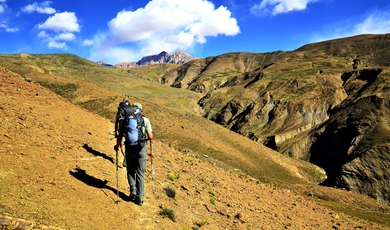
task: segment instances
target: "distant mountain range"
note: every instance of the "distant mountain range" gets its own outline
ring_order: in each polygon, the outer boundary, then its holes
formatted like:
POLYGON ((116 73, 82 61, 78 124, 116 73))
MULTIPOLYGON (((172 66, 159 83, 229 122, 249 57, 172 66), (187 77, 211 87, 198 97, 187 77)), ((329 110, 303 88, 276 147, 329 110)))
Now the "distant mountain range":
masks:
MULTIPOLYGON (((124 62, 113 65, 118 68, 132 68, 142 66, 147 66, 160 63, 165 63, 178 64, 180 65, 197 58, 192 56, 188 54, 183 51, 180 50, 175 53, 171 55, 167 52, 164 51, 156 55, 152 55, 143 57, 142 59, 137 62, 124 62)), ((103 61, 98 61, 97 63, 104 66, 113 66, 103 61)))

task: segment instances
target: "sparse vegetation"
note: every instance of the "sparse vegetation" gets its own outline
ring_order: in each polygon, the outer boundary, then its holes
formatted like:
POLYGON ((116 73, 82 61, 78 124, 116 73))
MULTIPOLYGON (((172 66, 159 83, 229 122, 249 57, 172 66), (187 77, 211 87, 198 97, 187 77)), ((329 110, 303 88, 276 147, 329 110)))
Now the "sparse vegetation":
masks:
POLYGON ((167 196, 174 199, 176 195, 176 191, 171 187, 170 186, 166 186, 164 189, 165 192, 167 196))
POLYGON ((117 100, 117 97, 108 97, 110 98, 101 99, 97 99, 85 101, 80 103, 75 103, 86 109, 90 111, 98 114, 108 119, 111 119, 115 117, 115 113, 114 113, 111 111, 110 111, 109 107, 112 103, 113 102, 117 100))
POLYGON ((203 218, 202 220, 196 223, 197 227, 201 228, 202 227, 208 224, 209 221, 207 219, 203 218))
POLYGON ((51 90, 61 96, 70 100, 72 100, 76 98, 76 96, 75 94, 77 90, 79 87, 78 85, 70 83, 66 84, 62 84, 50 83, 46 81, 38 81, 39 84, 51 90))
POLYGON ((176 218, 175 214, 173 210, 169 208, 162 208, 164 209, 160 212, 160 216, 161 215, 164 217, 166 217, 170 219, 174 222, 176 222, 176 218))
POLYGON ((176 180, 176 178, 175 174, 171 173, 168 173, 167 176, 169 180, 174 181, 176 180))

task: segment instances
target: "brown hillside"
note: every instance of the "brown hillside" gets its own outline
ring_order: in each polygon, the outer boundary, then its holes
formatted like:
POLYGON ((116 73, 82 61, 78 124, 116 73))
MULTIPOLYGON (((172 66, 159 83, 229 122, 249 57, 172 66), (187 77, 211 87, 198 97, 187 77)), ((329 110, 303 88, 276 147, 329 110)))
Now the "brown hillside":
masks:
POLYGON ((328 176, 325 185, 340 188, 370 196, 385 204, 390 204, 389 161, 390 157, 389 144, 389 96, 390 38, 389 34, 381 35, 362 35, 309 44, 290 52, 277 52, 265 54, 230 53, 191 62, 165 74, 161 79, 175 87, 182 82, 181 87, 201 93, 203 96, 198 103, 203 109, 203 116, 225 127, 246 137, 261 143, 285 155, 311 162, 325 169, 328 176))
POLYGON ((145 111, 154 122, 155 134, 175 149, 186 152, 192 151, 200 152, 231 166, 239 169, 264 182, 281 183, 304 183, 309 181, 318 183, 324 179, 322 170, 307 162, 297 161, 274 152, 270 154, 268 148, 233 133, 197 115, 199 110, 195 105, 199 96, 191 91, 179 90, 140 78, 123 77, 119 75, 107 75, 107 69, 99 65, 87 63, 75 66, 69 64, 85 62, 71 55, 55 55, 49 56, 33 55, 20 59, 20 55, 9 55, 4 58, 7 66, 24 77, 40 84, 86 109, 112 120, 115 116, 117 106, 124 96, 112 90, 131 93, 130 101, 139 100, 145 107, 145 111), (81 76, 77 70, 82 70, 86 73, 81 76), (51 63, 65 63, 62 67, 51 63), (101 74, 97 73, 97 67, 101 68, 101 74), (61 76, 52 74, 50 72, 61 73, 61 76), (34 71, 40 68, 44 71, 34 71), (68 70, 63 72, 58 70, 68 70))
MULTIPOLYGON (((220 162, 201 157, 206 153, 188 150, 184 153, 176 150, 157 135, 152 147, 156 156, 154 166, 155 178, 151 179, 151 166, 149 161, 146 185, 146 198, 144 206, 140 207, 125 201, 128 194, 128 189, 124 169, 119 167, 120 203, 116 205, 116 173, 114 143, 107 134, 114 128, 110 121, 81 108, 37 84, 26 80, 7 69, 2 68, 0 72, 0 123, 1 127, 0 146, 1 167, 0 202, 1 217, 0 222, 2 229, 180 229, 200 228, 205 229, 382 229, 390 229, 388 208, 378 205, 371 199, 348 192, 312 185, 283 186, 260 182, 244 173, 223 165, 217 166, 220 162), (164 191, 165 186, 171 186, 176 192, 176 199, 168 198, 164 191), (164 209, 168 215, 170 208, 175 216, 175 222, 160 214, 164 209), (174 174, 177 180, 171 181, 167 176, 168 172, 174 174), (357 215, 343 214, 344 209, 357 215), (333 209, 323 207, 332 205, 333 209), (152 193, 153 185, 156 190, 152 193)), ((146 109, 145 114, 158 125, 154 127, 156 131, 165 128, 165 133, 176 129, 169 123, 164 127, 164 121, 158 121, 158 116, 146 109)), ((273 151, 261 148, 261 152, 271 158, 270 162, 283 161, 286 165, 285 157, 277 157, 273 151)), ((192 124, 188 123, 179 128, 186 130, 192 124)), ((100 88, 103 94, 106 89, 100 88)), ((221 129, 217 132, 228 132, 221 129)), ((237 140, 243 137, 236 135, 237 140)))

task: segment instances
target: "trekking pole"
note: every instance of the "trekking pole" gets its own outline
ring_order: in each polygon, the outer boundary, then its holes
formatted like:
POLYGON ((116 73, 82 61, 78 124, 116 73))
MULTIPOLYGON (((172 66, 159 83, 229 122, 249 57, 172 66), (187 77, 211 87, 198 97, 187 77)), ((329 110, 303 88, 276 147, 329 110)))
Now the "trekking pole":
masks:
POLYGON ((115 137, 111 137, 110 140, 112 140, 116 138, 115 132, 113 133, 108 132, 110 133, 107 134, 115 137))
POLYGON ((153 164, 154 158, 153 154, 152 145, 152 140, 150 140, 150 153, 153 157, 151 157, 151 167, 152 173, 151 171, 152 176, 151 174, 152 178, 152 189, 153 195, 155 195, 155 191, 154 180, 154 173, 153 164))
POLYGON ((117 193, 117 200, 114 202, 117 204, 120 202, 119 197, 119 186, 118 171, 118 150, 116 150, 116 177, 117 193))

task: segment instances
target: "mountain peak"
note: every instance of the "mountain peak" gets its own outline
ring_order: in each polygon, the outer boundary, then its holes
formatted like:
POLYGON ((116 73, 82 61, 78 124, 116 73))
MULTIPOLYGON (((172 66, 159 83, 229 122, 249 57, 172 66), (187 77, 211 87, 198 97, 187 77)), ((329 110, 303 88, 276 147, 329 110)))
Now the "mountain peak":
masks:
POLYGON ((101 61, 99 61, 95 63, 102 65, 103 66, 112 66, 112 65, 105 63, 107 62, 101 61))
POLYGON ((132 68, 140 66, 145 66, 162 63, 166 63, 177 64, 181 65, 191 60, 196 59, 196 57, 194 57, 181 50, 178 50, 172 55, 165 51, 163 51, 156 55, 151 55, 142 57, 138 62, 124 62, 114 65, 118 68, 132 68))

